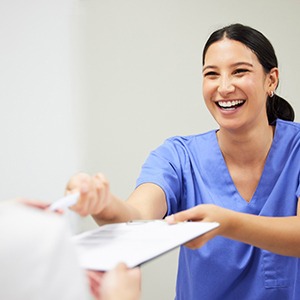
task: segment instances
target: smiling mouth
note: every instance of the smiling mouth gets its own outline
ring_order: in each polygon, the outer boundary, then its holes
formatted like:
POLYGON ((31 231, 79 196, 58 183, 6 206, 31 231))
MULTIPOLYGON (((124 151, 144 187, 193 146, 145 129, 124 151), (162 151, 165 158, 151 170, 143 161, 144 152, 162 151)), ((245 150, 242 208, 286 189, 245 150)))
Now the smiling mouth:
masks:
POLYGON ((221 108, 225 110, 233 110, 241 106, 245 103, 245 100, 234 100, 230 101, 219 101, 215 103, 221 108))

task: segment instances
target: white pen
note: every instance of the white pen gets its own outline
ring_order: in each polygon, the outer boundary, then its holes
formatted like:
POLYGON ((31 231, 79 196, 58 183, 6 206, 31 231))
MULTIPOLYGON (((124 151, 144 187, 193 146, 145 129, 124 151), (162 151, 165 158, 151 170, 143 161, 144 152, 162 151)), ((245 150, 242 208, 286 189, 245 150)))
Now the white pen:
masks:
POLYGON ((80 193, 76 193, 74 194, 69 194, 59 199, 52 203, 49 207, 50 210, 54 211, 60 209, 64 210, 73 205, 77 202, 80 196, 80 193))

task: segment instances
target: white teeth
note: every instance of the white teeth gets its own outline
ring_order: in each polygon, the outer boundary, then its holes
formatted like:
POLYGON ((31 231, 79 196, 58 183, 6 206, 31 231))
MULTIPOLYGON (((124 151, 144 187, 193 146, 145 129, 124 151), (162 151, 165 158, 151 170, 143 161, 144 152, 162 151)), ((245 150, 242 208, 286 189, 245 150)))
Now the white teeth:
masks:
POLYGON ((218 104, 220 107, 229 108, 233 107, 244 102, 243 100, 235 100, 231 101, 219 101, 218 104))

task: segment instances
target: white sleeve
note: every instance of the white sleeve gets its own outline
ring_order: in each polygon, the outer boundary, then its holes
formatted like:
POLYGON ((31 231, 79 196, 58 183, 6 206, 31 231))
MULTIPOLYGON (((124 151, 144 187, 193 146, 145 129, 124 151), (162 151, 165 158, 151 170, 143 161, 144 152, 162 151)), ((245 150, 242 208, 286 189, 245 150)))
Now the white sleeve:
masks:
POLYGON ((91 299, 88 290, 87 279, 84 273, 79 266, 74 246, 71 242, 69 229, 63 217, 46 212, 17 203, 0 203, 0 299, 12 300, 22 300, 26 299, 35 300, 52 300, 56 299, 73 300, 80 300, 91 299))

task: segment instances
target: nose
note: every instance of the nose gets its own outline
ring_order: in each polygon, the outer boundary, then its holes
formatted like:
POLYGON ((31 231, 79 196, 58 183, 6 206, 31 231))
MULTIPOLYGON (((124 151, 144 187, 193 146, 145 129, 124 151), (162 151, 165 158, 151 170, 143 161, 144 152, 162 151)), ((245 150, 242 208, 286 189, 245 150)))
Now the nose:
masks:
POLYGON ((225 96, 235 91, 235 87, 231 80, 228 76, 221 76, 220 79, 218 89, 218 93, 219 91, 220 95, 225 96))

